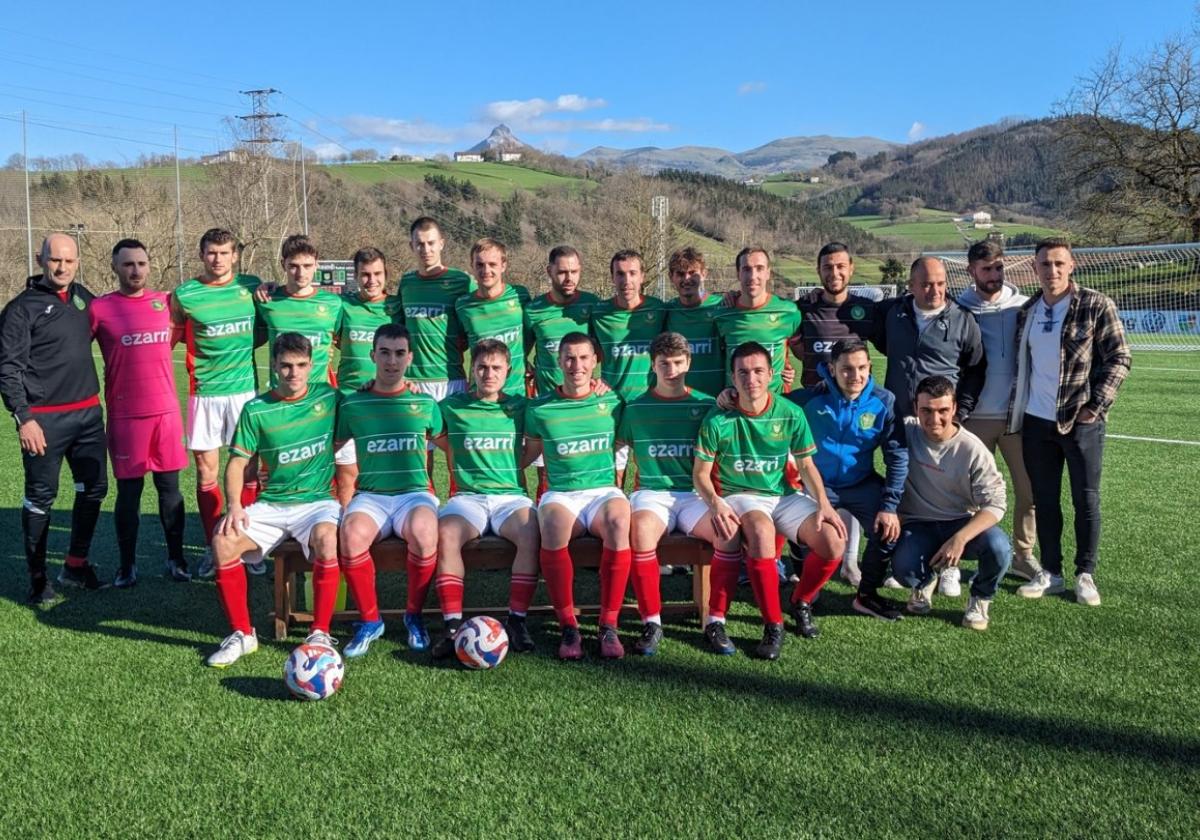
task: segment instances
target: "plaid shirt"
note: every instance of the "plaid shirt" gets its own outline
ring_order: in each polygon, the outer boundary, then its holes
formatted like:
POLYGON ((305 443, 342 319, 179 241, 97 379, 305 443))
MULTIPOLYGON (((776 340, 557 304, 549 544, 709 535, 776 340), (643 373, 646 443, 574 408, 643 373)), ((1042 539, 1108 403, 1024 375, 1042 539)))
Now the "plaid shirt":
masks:
MULTIPOLYGON (((1105 418, 1131 365, 1131 356, 1123 326, 1114 301, 1102 293, 1071 283, 1071 297, 1062 326, 1056 418, 1058 432, 1065 435, 1071 431, 1081 410, 1090 408, 1100 420, 1105 418)), ((1017 323, 1017 350, 1018 368, 1009 410, 1009 431, 1014 432, 1020 429, 1028 399, 1032 362, 1029 340, 1030 312, 1043 301, 1040 290, 1020 310, 1017 323)))

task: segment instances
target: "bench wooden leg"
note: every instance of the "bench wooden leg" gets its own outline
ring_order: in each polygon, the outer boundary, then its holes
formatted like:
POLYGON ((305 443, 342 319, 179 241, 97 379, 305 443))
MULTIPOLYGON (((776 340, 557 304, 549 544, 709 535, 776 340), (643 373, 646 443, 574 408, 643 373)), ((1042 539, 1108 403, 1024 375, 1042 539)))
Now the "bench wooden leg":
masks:
POLYGON ((710 589, 710 565, 693 566, 693 595, 701 628, 707 626, 710 589))
POLYGON ((291 576, 286 563, 280 558, 276 558, 274 565, 274 592, 275 600, 274 637, 276 641, 281 641, 287 638, 289 628, 292 604, 290 580, 291 576))

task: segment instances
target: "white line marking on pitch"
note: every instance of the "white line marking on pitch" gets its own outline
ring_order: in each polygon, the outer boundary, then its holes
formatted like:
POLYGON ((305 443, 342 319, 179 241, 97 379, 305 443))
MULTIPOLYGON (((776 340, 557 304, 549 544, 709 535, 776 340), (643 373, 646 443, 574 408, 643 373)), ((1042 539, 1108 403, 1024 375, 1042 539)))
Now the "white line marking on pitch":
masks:
POLYGON ((1200 441, 1166 439, 1115 434, 1106 434, 1107 438, 1114 439, 1172 444, 1185 445, 1200 446, 1200 441))
POLYGON ((1200 373, 1200 368, 1173 368, 1157 367, 1139 366, 1135 364, 1130 372, 1136 371, 1140 371, 1175 372, 1200 373))

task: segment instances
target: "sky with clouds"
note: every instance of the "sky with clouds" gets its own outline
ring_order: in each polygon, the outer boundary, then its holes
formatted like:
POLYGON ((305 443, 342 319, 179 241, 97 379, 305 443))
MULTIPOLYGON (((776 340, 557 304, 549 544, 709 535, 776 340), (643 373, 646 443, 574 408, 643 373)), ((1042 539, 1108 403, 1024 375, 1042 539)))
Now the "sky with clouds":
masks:
POLYGON ((1157 0, 1130 16, 1127 4, 1114 0, 1010 1, 1000 6, 943 2, 776 3, 614 2, 569 8, 557 3, 459 3, 442 8, 365 0, 348 7, 344 17, 327 5, 263 2, 228 10, 167 4, 160 8, 121 2, 77 8, 55 20, 52 31, 36 5, 10 9, 0 29, 0 157, 21 151, 21 111, 27 115, 30 157, 80 152, 96 159, 125 160, 173 150, 176 131, 183 156, 208 153, 227 146, 237 117, 250 112, 244 89, 276 88, 269 100, 281 136, 327 156, 367 147, 385 153, 446 154, 475 144, 500 122, 533 147, 573 155, 597 145, 617 147, 698 145, 743 151, 779 138, 798 135, 875 136, 901 144, 1013 117, 1042 117, 1115 44, 1135 53, 1193 25, 1192 0, 1157 0))

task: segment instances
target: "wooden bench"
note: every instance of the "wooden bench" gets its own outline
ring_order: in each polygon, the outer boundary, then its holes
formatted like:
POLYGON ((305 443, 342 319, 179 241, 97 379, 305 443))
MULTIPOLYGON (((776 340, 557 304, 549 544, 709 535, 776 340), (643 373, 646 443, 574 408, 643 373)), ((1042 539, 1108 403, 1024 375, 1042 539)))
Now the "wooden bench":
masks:
MULTIPOLYGON (((663 602, 662 613, 665 617, 696 613, 702 627, 706 624, 709 595, 709 567, 712 555, 711 545, 701 540, 673 534, 663 538, 658 547, 660 563, 692 567, 692 601, 663 602)), ((294 540, 286 540, 271 553, 274 563, 274 631, 276 640, 285 640, 292 623, 312 622, 312 611, 300 609, 297 604, 299 574, 310 571, 312 566, 294 540)), ((463 558, 467 571, 511 569, 516 547, 504 539, 493 535, 469 541, 463 548, 463 558)), ((404 572, 407 550, 405 542, 397 538, 388 538, 376 544, 371 551, 378 572, 404 572)), ((572 541, 570 549, 576 568, 599 568, 602 543, 594 537, 583 537, 572 541)), ((507 613, 507 605, 497 606, 465 607, 464 614, 502 616, 507 613)), ((343 610, 334 613, 334 621, 356 620, 358 612, 343 610)), ((599 604, 577 605, 576 612, 586 615, 599 613, 599 604)), ((528 610, 531 615, 554 614, 550 605, 534 605, 528 610)), ((380 609, 382 619, 399 618, 404 610, 380 609)), ((440 616, 440 610, 428 608, 423 611, 428 616, 440 616)), ((627 603, 622 610, 635 610, 635 605, 627 603)))

